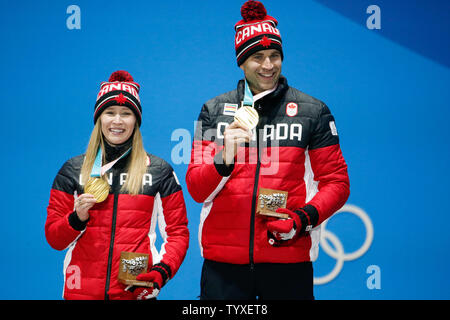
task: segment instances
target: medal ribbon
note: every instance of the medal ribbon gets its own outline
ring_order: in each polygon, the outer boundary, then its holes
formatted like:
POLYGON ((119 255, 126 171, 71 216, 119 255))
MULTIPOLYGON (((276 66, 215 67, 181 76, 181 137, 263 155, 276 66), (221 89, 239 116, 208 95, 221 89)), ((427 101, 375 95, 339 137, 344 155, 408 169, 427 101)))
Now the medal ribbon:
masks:
POLYGON ((252 93, 249 87, 247 80, 245 78, 245 86, 244 95, 243 106, 249 106, 253 107, 254 102, 254 98, 252 93))
POLYGON ((277 86, 274 86, 274 88, 264 91, 254 96, 253 95, 249 87, 247 80, 245 78, 245 86, 244 95, 243 106, 249 106, 253 107, 254 103, 255 102, 260 99, 267 95, 276 90, 277 86))
POLYGON ((102 165, 102 150, 100 146, 99 147, 97 153, 92 170, 90 176, 93 177, 100 177, 104 174, 115 165, 118 161, 124 157, 130 152, 131 148, 131 147, 123 153, 120 157, 113 161, 103 166, 102 165))

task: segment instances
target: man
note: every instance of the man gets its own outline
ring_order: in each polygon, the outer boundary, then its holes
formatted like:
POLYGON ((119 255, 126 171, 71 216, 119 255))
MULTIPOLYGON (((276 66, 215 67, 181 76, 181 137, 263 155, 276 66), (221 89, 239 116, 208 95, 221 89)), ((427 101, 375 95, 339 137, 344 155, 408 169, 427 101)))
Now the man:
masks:
POLYGON ((276 19, 268 15, 262 3, 248 0, 241 8, 243 19, 236 24, 235 48, 238 66, 244 71, 245 79, 239 81, 237 89, 219 96, 205 103, 200 113, 193 144, 191 160, 186 177, 188 189, 195 201, 203 203, 199 232, 199 240, 204 261, 201 280, 201 299, 313 299, 313 274, 312 263, 317 257, 321 223, 344 205, 349 195, 349 182, 346 165, 339 146, 339 141, 333 117, 324 103, 289 86, 285 77, 281 75, 283 55, 281 38, 276 19), (287 215, 287 220, 259 214, 263 199, 259 195, 268 190, 279 194, 287 192, 287 203, 275 212, 287 215), (260 118, 255 129, 250 130, 245 121, 234 120, 236 115, 250 101, 260 118))

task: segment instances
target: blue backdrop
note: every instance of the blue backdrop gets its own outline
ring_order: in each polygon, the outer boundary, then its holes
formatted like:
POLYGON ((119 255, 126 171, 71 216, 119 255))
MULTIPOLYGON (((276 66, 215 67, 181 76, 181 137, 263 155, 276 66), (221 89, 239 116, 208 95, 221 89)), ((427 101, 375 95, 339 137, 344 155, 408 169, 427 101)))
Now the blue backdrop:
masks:
MULTIPOLYGON (((351 183, 351 195, 343 212, 331 218, 325 227, 323 242, 315 268, 315 295, 317 299, 449 299, 450 240, 447 229, 450 222, 448 201, 449 161, 450 2, 445 0, 413 1, 358 0, 346 1, 319 0, 286 1, 264 0, 268 13, 278 19, 284 47, 283 73, 291 85, 326 102, 335 116, 344 156, 348 164, 351 183), (375 11, 367 10, 370 5, 376 5, 375 11), (368 28, 379 23, 380 29, 368 28)), ((100 82, 106 81, 112 72, 119 69, 128 70, 140 85, 143 110, 142 130, 146 149, 172 163, 185 192, 191 238, 187 256, 177 275, 161 292, 160 299, 197 299, 202 260, 197 239, 200 205, 194 202, 187 192, 184 180, 188 162, 173 149, 185 145, 189 147, 194 125, 203 102, 235 87, 243 72, 236 65, 234 49, 234 25, 239 19, 242 0, 224 1, 89 1, 79 0, 75 2, 47 1, 1 1, 1 71, 3 119, 0 129, 3 137, 1 198, 0 260, 0 299, 61 299, 63 283, 62 265, 65 253, 52 250, 45 240, 44 227, 49 194, 53 179, 61 165, 70 157, 84 152, 92 126, 93 109, 100 82), (76 5, 80 12, 72 11, 69 5, 76 5)))

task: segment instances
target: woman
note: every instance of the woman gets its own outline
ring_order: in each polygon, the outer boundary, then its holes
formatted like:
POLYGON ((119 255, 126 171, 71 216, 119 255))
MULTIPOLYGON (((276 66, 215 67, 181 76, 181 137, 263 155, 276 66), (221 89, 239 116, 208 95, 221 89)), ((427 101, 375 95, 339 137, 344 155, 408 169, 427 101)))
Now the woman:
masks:
POLYGON ((72 158, 65 163, 55 178, 50 195, 45 231, 47 240, 52 247, 58 250, 68 249, 64 263, 65 284, 63 298, 68 299, 146 299, 155 298, 165 283, 175 275, 186 254, 189 238, 185 205, 181 188, 172 167, 163 160, 145 152, 139 127, 141 123, 140 87, 127 71, 115 71, 107 82, 102 82, 94 113, 94 128, 85 154, 72 158), (147 286, 130 286, 118 280, 122 252, 148 254, 148 267, 136 279, 147 282, 147 286), (157 223, 164 241, 159 252, 155 246, 157 223))

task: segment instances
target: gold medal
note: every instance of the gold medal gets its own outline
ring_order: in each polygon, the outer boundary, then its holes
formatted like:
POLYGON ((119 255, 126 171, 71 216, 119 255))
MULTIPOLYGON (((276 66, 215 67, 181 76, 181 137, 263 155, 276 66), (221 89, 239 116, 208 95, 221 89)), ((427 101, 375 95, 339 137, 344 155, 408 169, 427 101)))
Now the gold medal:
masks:
POLYGON ((86 193, 92 194, 95 198, 97 203, 99 203, 103 201, 108 197, 109 193, 110 187, 107 181, 101 178, 95 177, 90 177, 86 184, 85 188, 84 188, 86 193))
POLYGON ((250 130, 251 130, 256 127, 259 121, 259 116, 256 110, 251 106, 243 106, 237 110, 235 114, 234 119, 242 125, 250 130))

